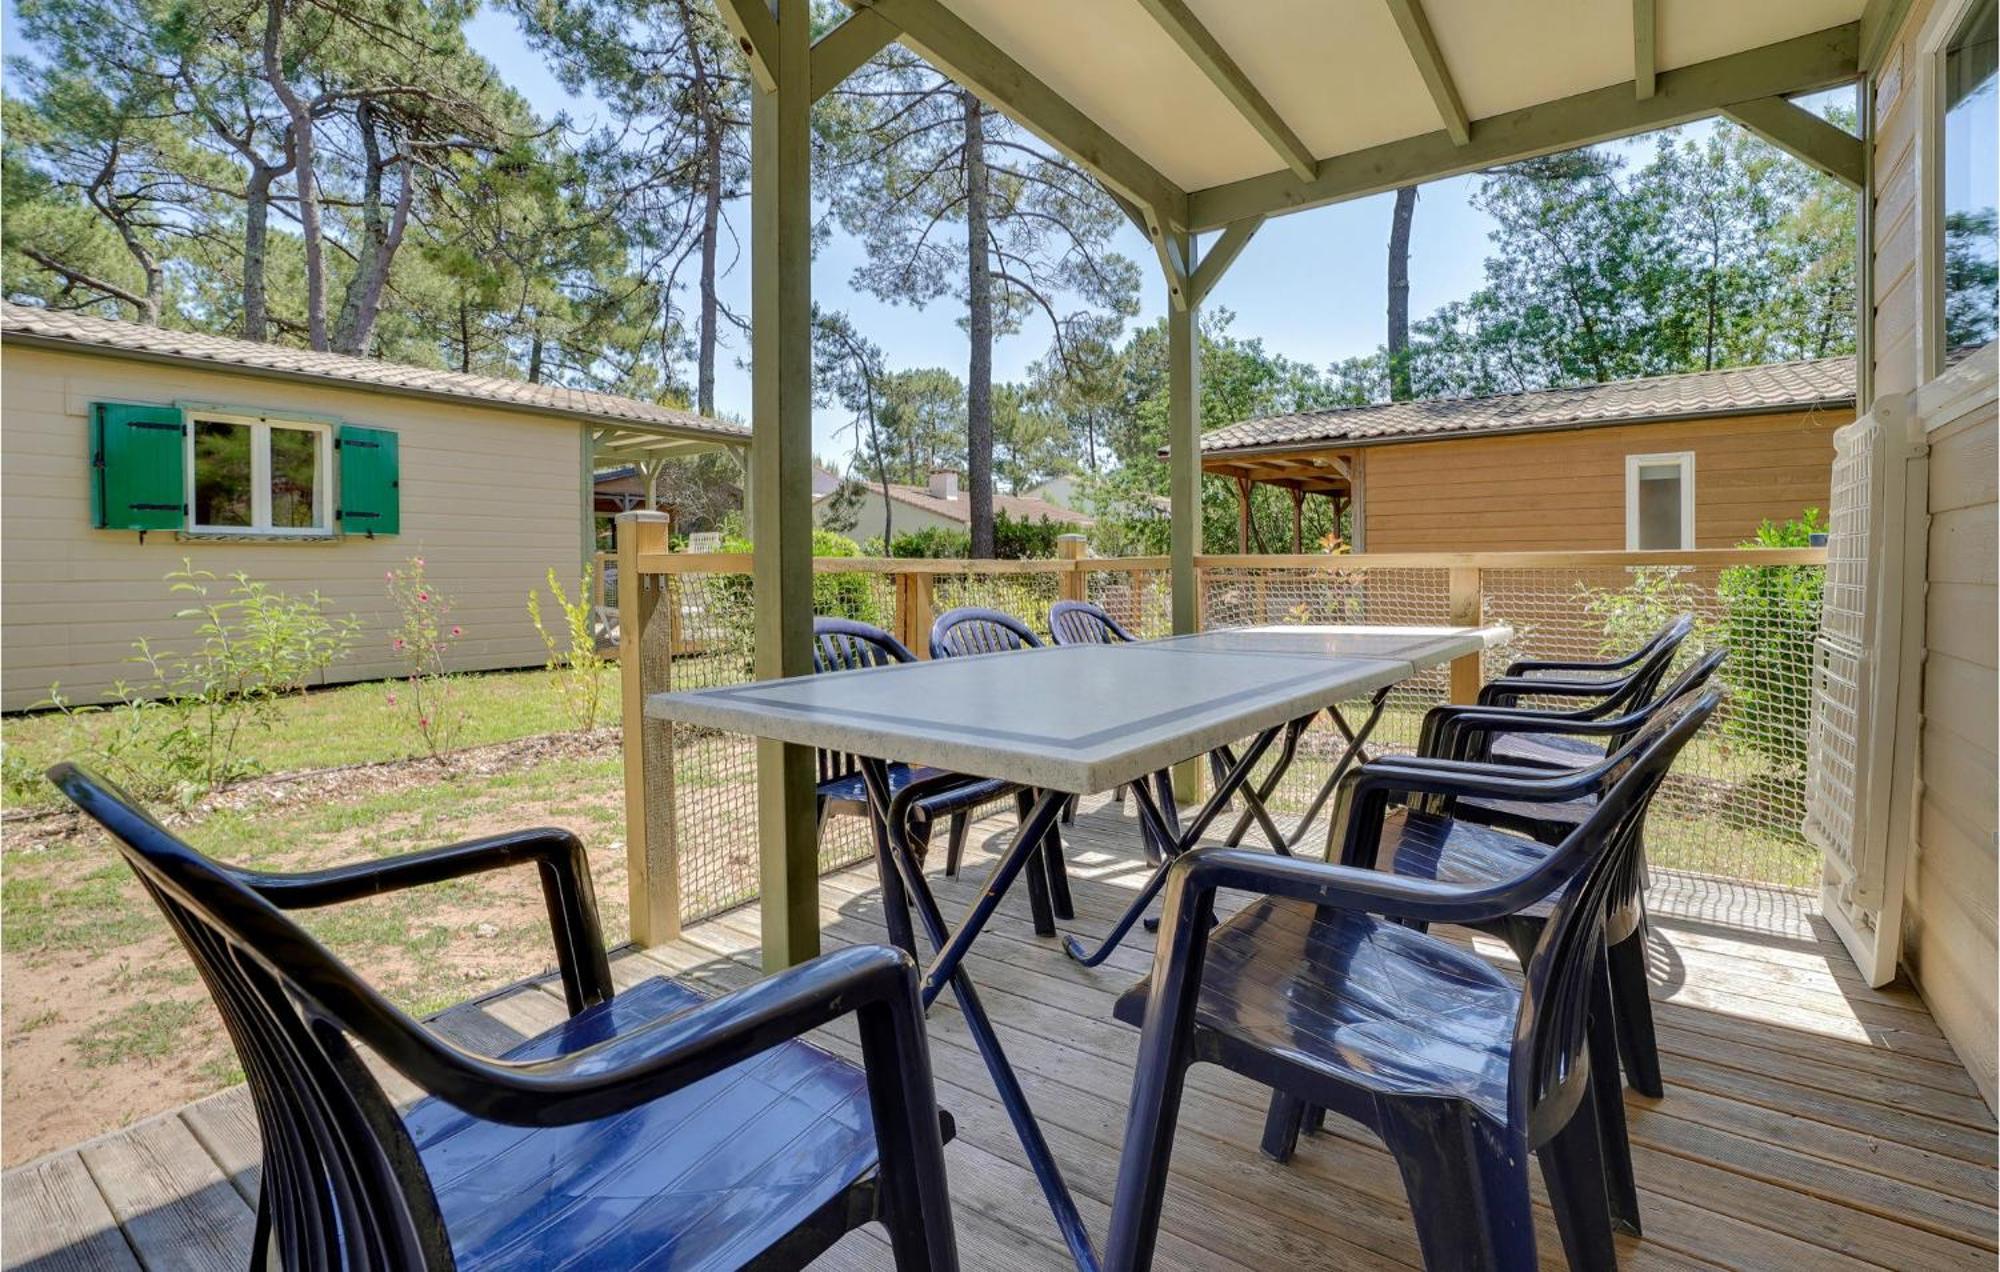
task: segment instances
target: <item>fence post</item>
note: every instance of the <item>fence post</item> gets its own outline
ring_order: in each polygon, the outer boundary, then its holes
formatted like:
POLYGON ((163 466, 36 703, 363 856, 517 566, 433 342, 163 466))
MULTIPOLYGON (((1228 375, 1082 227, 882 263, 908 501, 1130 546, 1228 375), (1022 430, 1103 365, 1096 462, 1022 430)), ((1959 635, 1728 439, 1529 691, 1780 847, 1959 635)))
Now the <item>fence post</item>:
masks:
POLYGON ((1087 555, 1087 540, 1083 534, 1064 534, 1057 537, 1057 558, 1072 563, 1059 577, 1059 591, 1061 599, 1073 601, 1085 601, 1087 597, 1087 579, 1078 563, 1087 555))
MULTIPOLYGON (((647 693, 668 688, 665 675, 649 676, 645 657, 646 635, 665 592, 665 575, 652 587, 641 572, 640 555, 666 553, 668 545, 668 516, 642 510, 616 516, 622 742, 625 796, 625 819, 631 937, 641 947, 678 939, 680 926, 678 856, 674 840, 672 756, 667 746, 668 726, 648 727, 643 713, 647 693), (649 773, 657 779, 649 789, 649 773)), ((666 644, 664 667, 673 654, 671 638, 666 644)))
POLYGON ((933 619, 933 576, 924 571, 906 570, 893 573, 896 589, 894 635, 921 660, 929 657, 928 633, 933 619))
MULTIPOLYGON (((1476 566, 1454 566, 1449 569, 1448 592, 1448 622, 1455 626, 1477 627, 1482 624, 1482 570, 1476 566)), ((1449 700, 1455 703, 1471 704, 1476 702, 1482 678, 1481 654, 1476 652, 1452 660, 1449 673, 1449 700)))

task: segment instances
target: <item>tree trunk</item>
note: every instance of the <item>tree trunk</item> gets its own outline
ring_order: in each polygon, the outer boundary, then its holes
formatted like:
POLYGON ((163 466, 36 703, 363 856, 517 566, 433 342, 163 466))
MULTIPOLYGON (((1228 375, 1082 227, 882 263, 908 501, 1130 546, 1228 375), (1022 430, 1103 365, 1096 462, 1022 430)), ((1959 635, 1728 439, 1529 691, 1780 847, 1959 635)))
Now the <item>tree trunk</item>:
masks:
POLYGON ((266 267, 268 252, 268 221, 272 183, 287 169, 259 163, 254 165, 246 189, 246 208, 242 302, 243 310, 243 339, 261 342, 268 339, 268 304, 266 286, 266 267))
POLYGON ((962 92, 965 114, 964 162, 966 185, 968 331, 970 344, 967 390, 968 429, 967 438, 971 556, 990 559, 995 553, 993 487, 992 351, 994 338, 988 219, 988 172, 984 161, 982 107, 977 97, 968 90, 962 92))
POLYGON ((460 371, 464 373, 470 373, 472 368, 472 353, 469 305, 462 296, 458 304, 458 317, 461 348, 460 371))
POLYGON ((704 148, 703 176, 704 192, 699 289, 697 404, 700 415, 713 416, 715 412, 716 361, 719 313, 717 286, 718 239, 722 198, 722 123, 716 116, 718 106, 706 86, 706 76, 698 55, 694 61, 702 88, 704 148))
POLYGON ((307 106, 290 85, 283 71, 280 48, 285 18, 285 0, 266 0, 266 21, 262 43, 262 68, 266 79, 289 116, 293 132, 299 220, 304 247, 307 282, 307 315, 309 342, 314 350, 325 351, 328 347, 320 199, 316 176, 313 123, 307 106))
POLYGON ((332 344, 337 352, 365 356, 393 260, 404 235, 413 198, 414 184, 407 159, 396 155, 385 161, 373 105, 364 97, 355 106, 355 122, 364 151, 363 235, 355 272, 347 288, 332 344), (382 200, 383 177, 391 164, 401 167, 401 185, 393 211, 385 222, 382 200))
POLYGON ((1390 396, 1393 401, 1405 401, 1413 396, 1409 359, 1409 250, 1411 229, 1418 192, 1413 184, 1396 190, 1388 257, 1387 343, 1390 396))
POLYGON ((544 341, 541 333, 538 329, 531 340, 530 353, 527 371, 527 381, 532 384, 538 384, 542 381, 544 341))

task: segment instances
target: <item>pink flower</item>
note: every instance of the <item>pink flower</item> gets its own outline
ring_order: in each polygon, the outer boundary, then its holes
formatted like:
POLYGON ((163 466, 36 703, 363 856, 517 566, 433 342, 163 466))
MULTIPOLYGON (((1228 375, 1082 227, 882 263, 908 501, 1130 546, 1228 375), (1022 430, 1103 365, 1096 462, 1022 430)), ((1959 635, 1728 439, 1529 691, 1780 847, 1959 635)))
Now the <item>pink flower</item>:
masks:
POLYGON ((387 694, 387 701, 388 705, 393 706, 397 705, 398 699, 394 693, 387 694))
POLYGON ((420 717, 420 727, 428 729, 430 727, 431 721, 429 717, 420 717))
POLYGON ((462 629, 458 626, 454 625, 451 629, 451 635, 457 637, 462 635, 462 629))
POLYGON ((397 650, 401 650, 405 648, 405 643, 404 639, 399 637, 394 640, 393 647, 397 650))
POLYGON ((420 602, 427 602, 429 597, 427 592, 419 592, 416 599, 420 602))
POLYGON ((419 557, 413 559, 414 566, 421 567, 425 564, 423 558, 419 557))
POLYGON ((394 571, 385 571, 385 580, 392 582, 394 581, 395 577, 394 571))

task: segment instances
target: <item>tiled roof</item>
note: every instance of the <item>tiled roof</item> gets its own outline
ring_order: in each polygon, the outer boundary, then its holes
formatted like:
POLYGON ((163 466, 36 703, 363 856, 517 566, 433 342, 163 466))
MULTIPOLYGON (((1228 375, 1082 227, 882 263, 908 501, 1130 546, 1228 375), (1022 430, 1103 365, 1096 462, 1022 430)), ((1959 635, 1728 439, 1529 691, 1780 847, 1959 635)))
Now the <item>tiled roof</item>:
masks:
POLYGON ((630 398, 558 386, 411 366, 404 364, 130 323, 70 312, 0 302, 0 343, 13 341, 185 363, 197 363, 249 373, 319 381, 401 394, 456 399, 691 436, 701 435, 734 442, 748 441, 748 429, 674 408, 630 398))
POLYGON ((1620 381, 1597 385, 1461 399, 1440 399, 1336 408, 1242 421, 1203 434, 1204 456, 1325 443, 1369 444, 1470 434, 1505 433, 1617 423, 1630 423, 1850 405, 1855 399, 1853 358, 1841 357, 1620 381))
MULTIPOLYGON (((1075 511, 1036 497, 1007 495, 996 492, 993 498, 995 515, 1003 513, 1015 521, 1034 521, 1046 517, 1049 521, 1087 527, 1093 524, 1093 519, 1075 511)), ((888 487, 890 495, 899 502, 925 510, 945 519, 970 524, 970 495, 961 489, 956 498, 947 500, 931 494, 927 487, 891 483, 888 487)), ((874 482, 864 485, 867 490, 879 493, 882 487, 874 482)))

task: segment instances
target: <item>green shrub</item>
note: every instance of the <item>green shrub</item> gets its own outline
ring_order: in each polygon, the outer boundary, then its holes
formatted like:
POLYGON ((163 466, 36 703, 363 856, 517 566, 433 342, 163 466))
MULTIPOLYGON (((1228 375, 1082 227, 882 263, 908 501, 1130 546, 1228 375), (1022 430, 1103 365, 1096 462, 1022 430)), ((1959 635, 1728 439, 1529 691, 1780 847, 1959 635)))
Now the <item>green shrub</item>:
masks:
POLYGON ((570 600, 551 566, 547 573, 547 585, 563 617, 560 631, 552 631, 544 624, 539 589, 531 589, 526 600, 529 614, 548 652, 546 667, 552 674, 552 683, 565 710, 579 730, 594 729, 601 704, 605 670, 611 662, 598 653, 591 601, 594 564, 586 564, 575 601, 570 600))
MULTIPOLYGON (((1732 693, 1726 732, 1784 768, 1804 769, 1810 711, 1813 643, 1819 627, 1825 570, 1820 566, 1748 565, 1722 570, 1717 586, 1724 613, 1721 628, 1731 652, 1721 672, 1732 693)), ((1766 521, 1746 548, 1810 547, 1811 535, 1826 531, 1818 509, 1807 509, 1801 517, 1780 525, 1766 521)))
MULTIPOLYGON (((388 593, 398 612, 398 625, 390 644, 408 668, 402 682, 407 698, 405 714, 433 759, 439 759, 455 746, 465 721, 465 711, 457 693, 458 677, 450 668, 450 649, 463 635, 462 627, 449 621, 453 603, 428 580, 423 557, 412 557, 404 568, 387 572, 388 593)), ((386 693, 387 704, 395 708, 401 699, 393 686, 386 693)))
POLYGON ((240 753, 246 732, 268 730, 278 721, 277 700, 297 692, 349 650, 359 625, 354 618, 327 618, 317 592, 298 598, 272 589, 240 571, 225 579, 184 559, 181 568, 164 576, 171 592, 194 600, 175 617, 194 622, 195 643, 186 649, 158 649, 144 636, 133 643, 133 660, 148 667, 149 683, 113 685, 114 703, 101 706, 73 706, 55 684, 43 705, 60 711, 72 724, 72 748, 145 797, 173 799, 182 804, 257 772, 255 763, 240 753), (115 717, 111 728, 83 728, 84 718, 104 712, 115 717))
MULTIPOLYGON (((884 627, 889 619, 878 603, 871 576, 863 572, 841 573, 815 572, 813 588, 815 615, 845 618, 884 627)), ((714 575, 710 604, 716 609, 718 622, 723 630, 747 631, 754 618, 754 586, 750 574, 714 575)), ((861 549, 850 539, 831 530, 814 527, 812 539, 813 557, 861 557, 861 549)), ((731 553, 753 553, 754 545, 746 537, 725 537, 721 550, 731 553)))
MULTIPOLYGON (((1079 531, 1075 524, 1054 521, 1045 516, 1029 520, 1017 520, 1002 511, 995 516, 995 558, 1006 560, 1053 559, 1057 554, 1057 540, 1062 535, 1079 531)), ((968 559, 971 549, 969 532, 955 528, 930 527, 895 535, 887 550, 889 557, 933 559, 968 559)))

